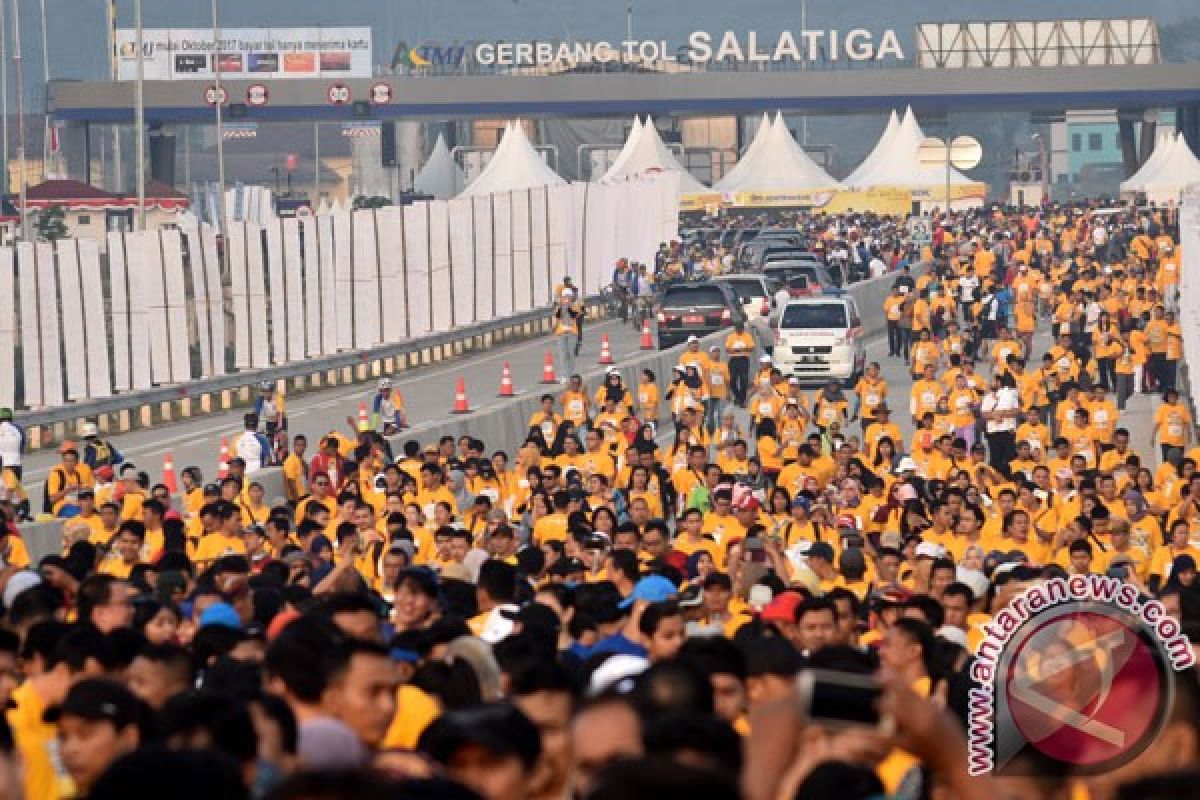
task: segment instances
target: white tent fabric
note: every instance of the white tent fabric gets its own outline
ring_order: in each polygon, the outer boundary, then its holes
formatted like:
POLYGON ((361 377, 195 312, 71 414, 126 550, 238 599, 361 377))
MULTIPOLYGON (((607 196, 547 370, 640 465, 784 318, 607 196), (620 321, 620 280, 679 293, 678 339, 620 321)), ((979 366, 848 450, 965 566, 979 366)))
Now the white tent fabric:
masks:
POLYGON ((680 174, 680 185, 679 190, 681 194, 696 194, 708 191, 706 187, 688 173, 663 142, 651 118, 647 117, 645 123, 633 130, 617 159, 606 173, 600 178, 600 182, 609 182, 661 172, 676 172, 680 174))
POLYGON ((841 188, 840 184, 819 167, 795 140, 784 122, 781 114, 777 114, 773 122, 769 123, 765 135, 760 134, 736 168, 713 188, 723 192, 754 192, 841 188), (762 144, 756 147, 761 138, 762 144))
POLYGON ((439 134, 429 157, 414 179, 413 185, 415 190, 441 200, 447 199, 459 193, 465 184, 465 176, 456 163, 441 134, 439 134))
POLYGON ((1162 164, 1167 157, 1175 138, 1173 133, 1162 128, 1157 134, 1153 150, 1150 155, 1134 175, 1121 183, 1122 190, 1129 191, 1135 190, 1144 180, 1153 175, 1157 174, 1162 164))
POLYGON ((738 161, 730 171, 726 173, 720 181, 713 186, 714 190, 723 191, 730 191, 724 186, 735 185, 745 175, 753 165, 763 147, 770 137, 772 123, 768 113, 764 112, 761 120, 753 139, 738 161))
POLYGON ((899 118, 894 108, 890 113, 887 124, 875 146, 864 160, 842 183, 851 186, 857 186, 862 185, 861 178, 874 170, 889 151, 900 124, 899 118))
MULTIPOLYGON (((909 107, 885 152, 871 170, 856 170, 853 181, 847 179, 846 183, 857 188, 882 187, 922 188, 944 186, 947 180, 945 167, 923 165, 918 158, 918 149, 926 137, 909 107)), ((953 186, 979 183, 951 167, 949 181, 953 186)))
POLYGON ((1181 134, 1176 134, 1165 147, 1156 147, 1150 158, 1134 176, 1121 184, 1122 191, 1141 191, 1164 195, 1176 194, 1191 184, 1200 182, 1200 161, 1191 151, 1181 134), (1162 155, 1157 159, 1161 149, 1162 155))
POLYGON ((530 143, 520 122, 509 122, 502 139, 488 164, 475 180, 467 187, 463 194, 473 196, 552 185, 561 185, 566 182, 552 170, 530 143))

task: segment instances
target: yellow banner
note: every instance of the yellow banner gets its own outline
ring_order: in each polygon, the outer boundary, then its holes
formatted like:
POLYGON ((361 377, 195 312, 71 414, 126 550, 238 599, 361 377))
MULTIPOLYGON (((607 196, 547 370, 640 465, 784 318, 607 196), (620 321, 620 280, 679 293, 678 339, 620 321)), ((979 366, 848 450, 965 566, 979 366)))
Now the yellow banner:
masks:
MULTIPOLYGON (((862 190, 818 190, 716 193, 684 195, 681 201, 681 211, 701 211, 712 213, 721 208, 808 208, 833 214, 854 211, 868 211, 880 214, 903 215, 910 213, 914 202, 934 202, 945 199, 945 188, 931 187, 910 188, 898 187, 876 187, 862 190)), ((981 182, 963 185, 951 185, 952 201, 977 200, 982 202, 986 195, 986 185, 981 182)))

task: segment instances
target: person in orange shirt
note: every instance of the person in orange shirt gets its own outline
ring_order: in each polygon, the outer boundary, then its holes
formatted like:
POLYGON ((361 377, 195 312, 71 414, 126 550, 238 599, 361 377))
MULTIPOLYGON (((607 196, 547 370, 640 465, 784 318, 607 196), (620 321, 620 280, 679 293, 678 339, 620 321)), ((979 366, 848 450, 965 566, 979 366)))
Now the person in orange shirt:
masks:
POLYGON ((1169 389, 1163 393, 1163 402, 1155 412, 1152 439, 1160 444, 1163 462, 1171 461, 1172 449, 1184 449, 1191 440, 1193 422, 1188 408, 1180 402, 1177 390, 1169 389))
POLYGON ((1167 327, 1167 337, 1163 360, 1161 376, 1161 384, 1164 389, 1175 389, 1179 367, 1179 363, 1183 356, 1183 346, 1182 327, 1177 319, 1174 311, 1167 311, 1164 317, 1167 327))
POLYGON ((910 412, 915 422, 920 420, 928 413, 937 413, 937 399, 943 395, 943 391, 935 376, 935 367, 927 364, 923 372, 922 378, 913 384, 910 394, 910 412))
POLYGON ((562 408, 562 419, 570 422, 577 428, 581 428, 586 425, 590 417, 590 401, 582 382, 582 377, 578 374, 570 376, 567 387, 560 396, 560 401, 562 408))
POLYGON ((913 344, 911 356, 912 366, 912 373, 914 377, 922 375, 927 367, 936 368, 939 361, 939 348, 937 343, 932 340, 931 331, 927 329, 921 331, 917 341, 913 344))
POLYGON ((1145 335, 1149 353, 1148 370, 1155 389, 1161 390, 1166 384, 1167 379, 1166 370, 1166 356, 1170 326, 1165 317, 1165 310, 1159 306, 1154 309, 1152 318, 1145 326, 1145 335))
POLYGON ((636 395, 637 410, 644 422, 657 424, 660 414, 660 396, 655 375, 651 370, 647 369, 642 372, 637 388, 636 395))

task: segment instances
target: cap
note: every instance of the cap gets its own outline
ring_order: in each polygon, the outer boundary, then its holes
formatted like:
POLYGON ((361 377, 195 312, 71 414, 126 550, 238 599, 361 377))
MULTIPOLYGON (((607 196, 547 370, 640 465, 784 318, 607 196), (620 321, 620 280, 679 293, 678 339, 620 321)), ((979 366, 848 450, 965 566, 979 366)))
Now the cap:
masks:
POLYGON ((768 586, 764 584, 755 584, 750 588, 747 598, 747 604, 754 610, 761 611, 767 607, 773 600, 773 590, 768 586))
POLYGON ((678 603, 681 608, 697 608, 703 604, 704 594, 704 590, 701 586, 692 584, 679 593, 678 603))
POLYGON ((235 609, 229 603, 219 602, 210 606, 203 611, 199 620, 199 627, 203 628, 212 625, 217 625, 241 631, 242 625, 241 620, 235 609))
POLYGON ((936 543, 923 541, 917 545, 915 552, 916 558, 927 557, 936 559, 945 556, 945 551, 944 547, 936 543))
POLYGON ((791 623, 796 621, 795 613, 798 606, 804 602, 804 597, 799 593, 792 591, 786 591, 775 597, 762 609, 761 619, 766 622, 780 622, 791 623))
POLYGON ((512 618, 504 612, 516 613, 517 609, 515 604, 504 604, 494 608, 488 613, 479 636, 483 641, 493 645, 506 638, 514 632, 514 623, 512 618))
POLYGON ((809 559, 816 558, 821 558, 832 563, 834 559, 834 551, 831 545, 823 541, 819 541, 812 544, 806 554, 809 559))
POLYGON ((661 575, 652 574, 641 578, 635 585, 631 594, 619 603, 620 609, 629 609, 636 601, 645 601, 651 603, 661 602, 677 596, 677 589, 673 583, 661 575))
POLYGON ((838 516, 836 520, 836 527, 840 529, 847 529, 858 530, 858 522, 853 516, 846 514, 838 516))
POLYGON ((123 729, 131 725, 140 725, 146 718, 146 709, 142 702, 123 684, 104 678, 90 678, 80 681, 70 688, 61 704, 44 712, 44 721, 54 723, 66 715, 90 721, 104 721, 112 723, 117 729, 123 729))
POLYGON ((387 378, 379 379, 378 386, 379 390, 386 390, 391 388, 392 384, 391 380, 387 378))
POLYGON ((748 494, 742 498, 735 508, 737 511, 757 511, 761 509, 761 505, 758 499, 753 494, 748 494))
POLYGON ((95 423, 89 422, 85 422, 80 427, 80 433, 84 438, 96 436, 98 435, 98 427, 95 423))
POLYGON ((606 375, 613 376, 611 375, 621 376, 621 370, 615 366, 610 366, 606 371, 606 375))
POLYGON ((762 355, 759 359, 760 363, 771 363, 771 356, 767 355, 762 355))
POLYGON ((618 653, 608 658, 592 672, 587 689, 588 696, 594 697, 612 689, 623 693, 633 689, 633 679, 640 675, 650 666, 650 662, 643 656, 624 653, 618 653))
POLYGON ((694 335, 690 335, 687 339, 687 343, 695 343, 699 341, 698 337, 694 335))
POLYGON ((799 493, 796 497, 794 497, 791 504, 793 508, 801 507, 808 512, 811 508, 812 502, 810 498, 799 493))
POLYGON ((3 603, 5 608, 11 609, 14 601, 20 594, 42 583, 42 579, 38 573, 31 570, 23 570, 13 574, 5 585, 3 592, 3 603))
POLYGON ((562 557, 549 568, 548 575, 564 576, 587 571, 587 567, 581 559, 573 557, 562 557))

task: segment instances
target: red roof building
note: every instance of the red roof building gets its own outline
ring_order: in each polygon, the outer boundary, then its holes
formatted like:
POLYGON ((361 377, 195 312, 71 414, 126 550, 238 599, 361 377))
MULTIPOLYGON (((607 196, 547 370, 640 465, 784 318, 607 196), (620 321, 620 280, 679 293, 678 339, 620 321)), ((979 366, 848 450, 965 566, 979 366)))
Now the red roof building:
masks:
MULTIPOLYGON (((60 206, 73 211, 92 211, 136 209, 138 196, 112 193, 79 181, 64 179, 52 179, 26 189, 27 206, 32 209, 60 206)), ((146 182, 146 208, 177 211, 186 209, 190 204, 188 196, 163 183, 152 180, 146 182)))

